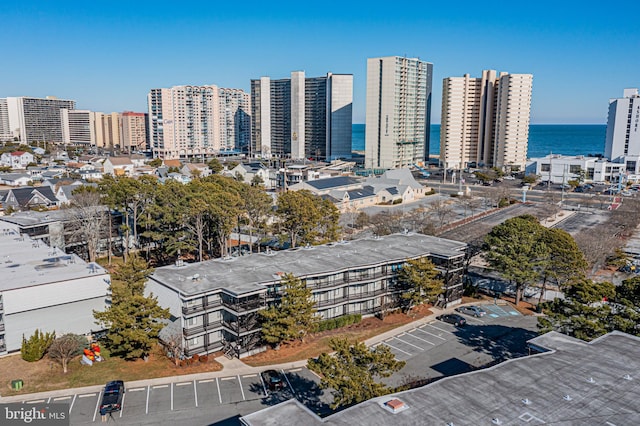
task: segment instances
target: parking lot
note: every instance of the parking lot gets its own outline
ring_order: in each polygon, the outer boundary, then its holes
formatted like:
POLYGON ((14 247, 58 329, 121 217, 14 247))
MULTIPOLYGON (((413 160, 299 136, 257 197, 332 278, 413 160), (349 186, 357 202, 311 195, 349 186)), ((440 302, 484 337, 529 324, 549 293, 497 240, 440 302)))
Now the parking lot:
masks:
MULTIPOLYGON (((285 383, 284 388, 276 391, 270 391, 263 381, 261 374, 248 374, 189 381, 178 381, 140 387, 127 387, 122 402, 122 409, 109 415, 104 419, 106 423, 134 424, 167 424, 176 412, 181 424, 206 424, 231 418, 239 413, 255 411, 296 397, 320 412, 329 408, 322 400, 322 392, 318 387, 319 379, 307 369, 299 368, 288 370, 279 370, 283 375, 285 383)), ((26 404, 35 403, 69 403, 71 425, 77 425, 103 422, 98 409, 103 395, 101 391, 91 393, 73 394, 43 399, 22 401, 26 404)))

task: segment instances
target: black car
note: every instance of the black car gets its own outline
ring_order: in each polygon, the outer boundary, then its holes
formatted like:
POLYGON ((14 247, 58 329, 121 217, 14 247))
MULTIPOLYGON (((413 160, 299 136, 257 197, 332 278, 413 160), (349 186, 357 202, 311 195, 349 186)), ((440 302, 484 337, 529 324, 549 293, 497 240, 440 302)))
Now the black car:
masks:
POLYGON ((444 314, 437 317, 436 318, 436 319, 441 321, 453 324, 456 326, 464 326, 466 323, 466 319, 460 315, 456 314, 444 314))
POLYGON ((284 381, 281 373, 275 370, 267 370, 261 373, 263 381, 270 391, 274 391, 279 390, 284 388, 284 381))
POLYGON ((108 413, 120 411, 124 393, 125 392, 124 383, 123 381, 120 380, 116 381, 111 381, 107 383, 104 390, 100 407, 100 411, 101 415, 105 415, 108 413))

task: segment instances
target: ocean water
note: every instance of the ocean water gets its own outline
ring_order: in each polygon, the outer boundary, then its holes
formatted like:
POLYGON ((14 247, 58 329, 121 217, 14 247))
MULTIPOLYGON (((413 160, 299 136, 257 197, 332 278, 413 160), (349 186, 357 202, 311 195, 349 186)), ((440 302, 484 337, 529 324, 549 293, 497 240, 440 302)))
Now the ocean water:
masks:
MULTIPOLYGON (((566 155, 596 155, 604 153, 604 148, 606 129, 606 125, 557 125, 535 124, 530 126, 529 131, 528 158, 532 158, 545 156, 551 153, 566 155)), ((352 124, 352 150, 357 151, 363 151, 365 146, 365 124, 352 124)), ((430 155, 439 155, 440 125, 432 125, 430 135, 430 155)))

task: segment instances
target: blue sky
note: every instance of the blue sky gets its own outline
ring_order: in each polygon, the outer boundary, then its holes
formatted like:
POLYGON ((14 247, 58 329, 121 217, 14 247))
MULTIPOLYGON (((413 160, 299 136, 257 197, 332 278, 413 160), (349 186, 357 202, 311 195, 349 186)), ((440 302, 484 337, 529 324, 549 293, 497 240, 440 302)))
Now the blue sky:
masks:
POLYGON ((608 99, 621 96, 625 87, 640 87, 640 27, 636 22, 640 9, 640 2, 628 0, 603 3, 569 1, 501 2, 354 2, 329 0, 321 2, 164 2, 160 1, 62 2, 23 0, 4 4, 0 10, 0 50, 3 59, 0 68, 0 96, 56 96, 77 101, 78 108, 105 112, 129 110, 146 111, 146 95, 150 88, 186 84, 210 84, 249 90, 249 79, 262 77, 287 78, 292 70, 305 70, 308 76, 320 76, 329 72, 354 74, 354 123, 365 122, 366 61, 368 57, 399 55, 419 58, 434 63, 432 122, 439 123, 443 78, 468 73, 477 78, 483 69, 533 74, 532 123, 606 123, 608 99))

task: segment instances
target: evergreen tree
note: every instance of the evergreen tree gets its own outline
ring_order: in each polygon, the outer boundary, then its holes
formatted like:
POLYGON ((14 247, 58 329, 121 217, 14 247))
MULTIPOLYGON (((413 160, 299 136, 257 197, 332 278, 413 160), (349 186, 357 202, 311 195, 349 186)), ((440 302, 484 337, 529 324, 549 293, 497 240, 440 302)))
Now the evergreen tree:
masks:
POLYGON ((316 315, 315 302, 312 298, 312 291, 302 281, 291 274, 286 274, 282 280, 284 294, 278 303, 259 313, 264 319, 262 326, 262 333, 265 341, 276 346, 281 343, 298 339, 303 340, 308 333, 315 331, 320 318, 316 315))
POLYGON ((147 263, 136 254, 132 254, 127 260, 112 276, 112 282, 110 286, 111 296, 111 304, 104 312, 93 311, 98 324, 105 326, 108 330, 105 340, 105 344, 112 354, 116 355, 128 360, 146 357, 157 340, 158 333, 165 326, 160 320, 169 318, 169 311, 160 307, 153 295, 144 296, 145 283, 146 277, 153 271, 148 268, 147 263))
POLYGON ((50 332, 44 333, 38 329, 27 339, 23 336, 21 350, 21 355, 24 360, 30 362, 34 362, 39 360, 43 357, 55 338, 55 332, 50 332))
POLYGON ((402 369, 405 365, 405 361, 398 361, 387 345, 379 345, 373 349, 368 348, 363 342, 351 342, 346 338, 336 339, 330 340, 330 349, 336 353, 332 355, 323 352, 318 358, 308 360, 308 368, 318 374, 321 378, 321 387, 325 389, 330 388, 334 398, 332 408, 352 405, 376 397, 387 394, 391 391, 387 386, 376 381, 377 378, 385 378, 402 369))
POLYGON ((443 290, 443 281, 437 278, 438 272, 432 262, 428 258, 424 258, 408 260, 403 266, 399 274, 399 282, 408 287, 408 290, 402 294, 402 298, 406 301, 406 312, 410 311, 412 307, 421 304, 434 300, 443 290))

